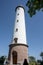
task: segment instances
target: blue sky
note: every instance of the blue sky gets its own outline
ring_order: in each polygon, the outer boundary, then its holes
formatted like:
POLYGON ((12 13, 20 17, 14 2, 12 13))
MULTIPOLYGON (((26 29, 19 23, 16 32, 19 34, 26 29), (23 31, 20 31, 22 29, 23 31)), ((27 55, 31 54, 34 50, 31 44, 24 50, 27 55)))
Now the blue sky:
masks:
POLYGON ((13 33, 15 18, 15 13, 16 15, 15 10, 16 6, 21 5, 23 5, 25 9, 25 13, 26 27, 26 31, 27 35, 26 33, 27 37, 27 42, 29 46, 28 50, 29 56, 33 56, 37 58, 35 59, 39 59, 40 57, 40 52, 43 51, 43 14, 40 10, 40 12, 37 12, 37 14, 31 18, 29 16, 27 12, 28 8, 27 9, 26 4, 27 0, 0 0, 0 56, 5 55, 7 56, 8 55, 9 45, 11 42, 13 33))

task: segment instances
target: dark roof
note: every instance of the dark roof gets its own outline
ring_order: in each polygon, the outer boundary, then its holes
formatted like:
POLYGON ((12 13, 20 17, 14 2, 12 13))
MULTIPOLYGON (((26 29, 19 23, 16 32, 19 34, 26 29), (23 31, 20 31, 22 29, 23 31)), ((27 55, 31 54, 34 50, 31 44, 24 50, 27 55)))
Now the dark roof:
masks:
POLYGON ((25 10, 23 6, 17 6, 15 9, 16 12, 17 8, 21 7, 22 8, 24 9, 25 12, 25 10))

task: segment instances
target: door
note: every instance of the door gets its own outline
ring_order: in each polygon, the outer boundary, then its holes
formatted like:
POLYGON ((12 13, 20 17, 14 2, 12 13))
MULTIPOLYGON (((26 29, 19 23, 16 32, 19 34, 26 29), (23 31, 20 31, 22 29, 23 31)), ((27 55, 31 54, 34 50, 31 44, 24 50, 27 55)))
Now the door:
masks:
POLYGON ((17 52, 15 51, 14 50, 12 54, 13 58, 13 64, 17 64, 17 52))

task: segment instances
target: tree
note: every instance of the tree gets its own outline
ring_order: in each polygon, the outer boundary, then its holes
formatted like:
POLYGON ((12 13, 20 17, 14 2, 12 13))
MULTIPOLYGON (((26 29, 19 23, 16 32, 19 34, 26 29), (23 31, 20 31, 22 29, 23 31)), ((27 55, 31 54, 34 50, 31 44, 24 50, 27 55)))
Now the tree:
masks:
POLYGON ((41 64, 41 60, 37 60, 37 65, 40 65, 41 64))
POLYGON ((36 65, 36 61, 35 57, 31 56, 29 56, 29 65, 36 65))
POLYGON ((3 65, 4 61, 6 57, 5 56, 1 56, 0 59, 0 65, 3 65))
POLYGON ((31 56, 29 58, 29 62, 34 61, 36 61, 35 57, 31 56))
POLYGON ((41 52, 40 55, 42 58, 42 62, 43 60, 43 52, 41 52))
POLYGON ((26 4, 26 5, 28 8, 28 12, 31 17, 37 13, 35 12, 42 10, 43 12, 43 0, 28 0, 26 4))

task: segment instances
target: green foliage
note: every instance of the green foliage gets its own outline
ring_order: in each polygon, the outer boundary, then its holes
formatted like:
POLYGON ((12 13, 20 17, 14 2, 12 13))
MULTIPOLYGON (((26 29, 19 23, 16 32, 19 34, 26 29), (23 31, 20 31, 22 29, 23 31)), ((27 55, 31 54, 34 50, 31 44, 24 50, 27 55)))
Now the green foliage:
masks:
POLYGON ((36 65, 36 62, 32 62, 34 61, 30 62, 29 61, 29 65, 36 65))
POLYGON ((36 60, 34 56, 29 56, 29 65, 36 65, 36 60))
POLYGON ((41 63, 41 60, 37 60, 37 63, 41 63))
POLYGON ((28 0, 26 5, 28 8, 28 13, 30 14, 30 18, 31 17, 36 14, 36 11, 42 10, 43 12, 43 0, 28 0))
POLYGON ((29 62, 32 62, 33 60, 33 62, 37 60, 34 59, 36 58, 32 56, 29 56, 29 62))
POLYGON ((42 62, 43 60, 43 52, 41 52, 40 55, 42 58, 42 62))
POLYGON ((43 65, 43 61, 41 61, 40 65, 43 65))
POLYGON ((5 58, 5 56, 1 56, 0 59, 0 65, 3 65, 5 58))
POLYGON ((37 60, 37 65, 40 65, 41 64, 41 60, 37 60))

